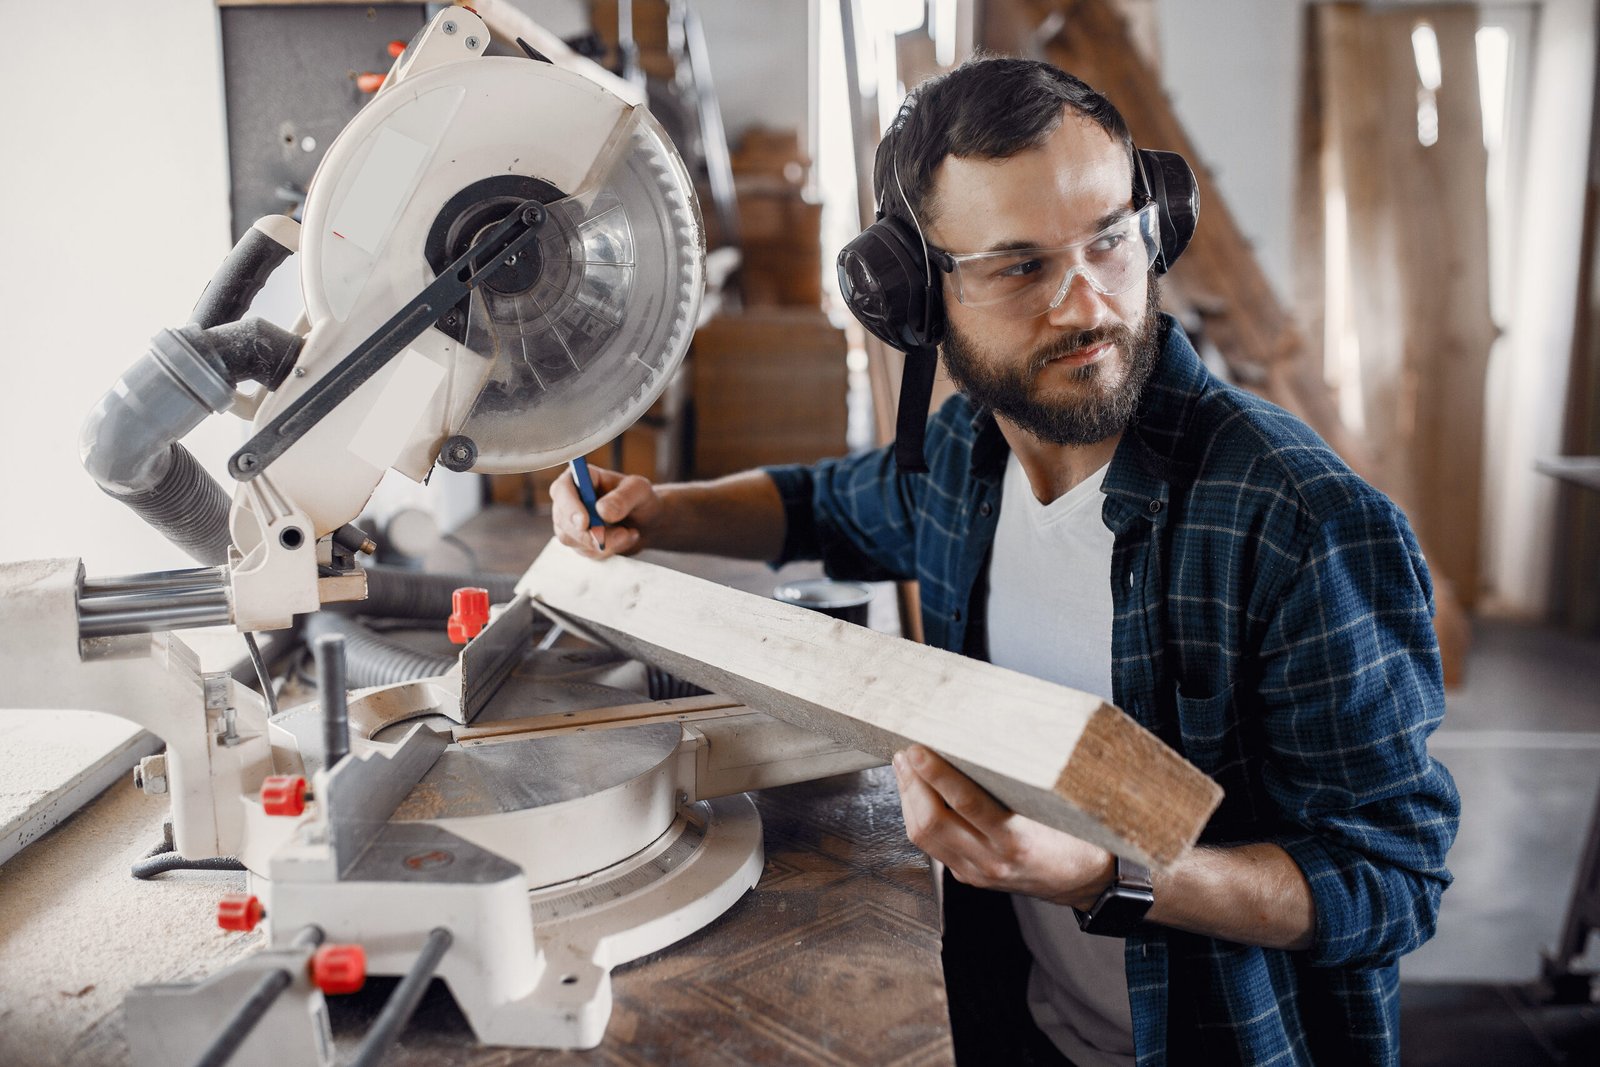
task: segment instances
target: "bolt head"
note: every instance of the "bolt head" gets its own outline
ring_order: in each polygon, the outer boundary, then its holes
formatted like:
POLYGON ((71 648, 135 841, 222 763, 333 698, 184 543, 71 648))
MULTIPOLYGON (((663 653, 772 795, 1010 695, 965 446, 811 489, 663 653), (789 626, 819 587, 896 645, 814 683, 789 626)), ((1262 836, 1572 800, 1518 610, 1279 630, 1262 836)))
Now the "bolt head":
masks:
POLYGON ((443 32, 448 35, 452 35, 456 33, 457 28, 457 24, 452 21, 448 21, 442 24, 442 28, 443 32))
POLYGON ((470 36, 465 39, 466 46, 471 50, 476 50, 479 43, 478 39, 474 36, 470 36))
POLYGON ((258 457, 252 453, 244 453, 239 456, 237 462, 239 469, 246 471, 253 471, 258 467, 259 461, 258 457))

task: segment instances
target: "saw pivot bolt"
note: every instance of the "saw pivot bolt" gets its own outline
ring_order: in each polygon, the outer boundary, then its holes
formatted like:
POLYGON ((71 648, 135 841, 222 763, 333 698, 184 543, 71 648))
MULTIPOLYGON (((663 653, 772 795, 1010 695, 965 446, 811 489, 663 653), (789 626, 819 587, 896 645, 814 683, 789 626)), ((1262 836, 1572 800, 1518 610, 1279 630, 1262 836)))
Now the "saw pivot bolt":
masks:
POLYGON ((359 991, 364 985, 366 974, 366 957, 363 947, 357 944, 329 944, 317 949, 310 962, 310 975, 312 983, 325 994, 347 994, 359 991))
POLYGON ((263 810, 269 815, 299 816, 304 812, 307 798, 307 781, 303 776, 273 775, 266 778, 263 782, 260 793, 263 810))
POLYGON ((475 442, 469 436, 457 435, 448 439, 440 452, 439 461, 446 469, 459 473, 470 470, 478 456, 478 449, 475 442))
POLYGON ((228 894, 219 899, 217 907, 217 922, 220 929, 237 932, 250 932, 257 926, 266 913, 257 896, 242 894, 228 894))
POLYGON ((448 621, 447 632, 449 639, 456 644, 464 644, 479 634, 489 620, 489 593, 486 588, 463 587, 455 590, 452 597, 453 612, 448 621))

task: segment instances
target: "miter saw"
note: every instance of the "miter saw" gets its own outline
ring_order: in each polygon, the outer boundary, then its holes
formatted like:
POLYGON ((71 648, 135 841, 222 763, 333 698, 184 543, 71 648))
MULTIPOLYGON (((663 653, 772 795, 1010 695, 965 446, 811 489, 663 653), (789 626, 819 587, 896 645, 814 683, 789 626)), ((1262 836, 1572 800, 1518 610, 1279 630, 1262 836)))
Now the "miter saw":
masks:
POLYGON ((99 482, 208 567, 88 580, 78 559, 6 565, 0 572, 0 685, 10 706, 98 709, 133 719, 168 743, 143 776, 170 796, 173 847, 185 857, 237 856, 250 873, 250 895, 223 903, 224 921, 243 930, 266 918, 266 948, 199 984, 137 988, 127 999, 126 1028, 135 1063, 329 1064, 332 1060, 324 994, 355 988, 364 974, 405 975, 356 1061, 375 1062, 432 975, 443 978, 481 1042, 511 1046, 594 1047, 610 1014, 609 970, 710 923, 755 883, 763 864, 759 819, 742 790, 859 768, 878 761, 713 697, 655 703, 615 686, 616 655, 539 647, 540 622, 527 595, 461 626, 478 632, 446 675, 346 696, 338 648, 321 646, 321 700, 316 712, 273 716, 265 697, 224 674, 207 674, 173 629, 228 623, 245 634, 290 626, 295 615, 366 595, 367 575, 354 557, 367 539, 351 524, 388 468, 422 481, 436 463, 458 471, 523 472, 568 461, 613 438, 649 408, 685 354, 701 297, 703 242, 692 184, 671 144, 645 109, 542 57, 485 57, 489 30, 471 10, 451 7, 433 18, 398 59, 379 92, 330 147, 304 202, 303 225, 277 215, 256 223, 217 274, 188 326, 162 332, 90 417, 84 461, 99 482), (205 417, 225 410, 251 421, 250 439, 230 458, 231 500, 177 442, 205 417), (242 317, 267 275, 297 250, 306 314, 293 331, 242 317))

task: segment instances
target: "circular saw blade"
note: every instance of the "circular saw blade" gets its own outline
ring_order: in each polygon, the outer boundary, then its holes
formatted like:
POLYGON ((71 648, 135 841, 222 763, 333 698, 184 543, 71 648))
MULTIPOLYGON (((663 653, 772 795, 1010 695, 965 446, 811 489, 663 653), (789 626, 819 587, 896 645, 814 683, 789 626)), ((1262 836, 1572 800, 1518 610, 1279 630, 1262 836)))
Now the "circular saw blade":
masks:
POLYGON ((521 288, 490 281, 474 292, 467 315, 465 347, 489 362, 456 432, 471 438, 479 451, 475 471, 518 472, 559 464, 604 444, 637 420, 661 392, 686 351, 700 294, 703 251, 698 211, 684 172, 658 128, 643 111, 634 113, 615 167, 593 186, 548 204, 548 218, 537 239, 532 284, 521 288))

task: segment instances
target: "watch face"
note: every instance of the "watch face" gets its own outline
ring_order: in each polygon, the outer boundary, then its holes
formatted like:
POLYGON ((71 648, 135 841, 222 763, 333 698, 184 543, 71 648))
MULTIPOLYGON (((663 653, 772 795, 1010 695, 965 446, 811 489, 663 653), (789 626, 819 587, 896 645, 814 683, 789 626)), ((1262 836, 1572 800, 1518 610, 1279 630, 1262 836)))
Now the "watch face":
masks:
POLYGON ((1078 913, 1079 926, 1085 932, 1110 936, 1125 936, 1137 927, 1153 904, 1153 893, 1149 890, 1114 884, 1097 901, 1090 914, 1078 913))

